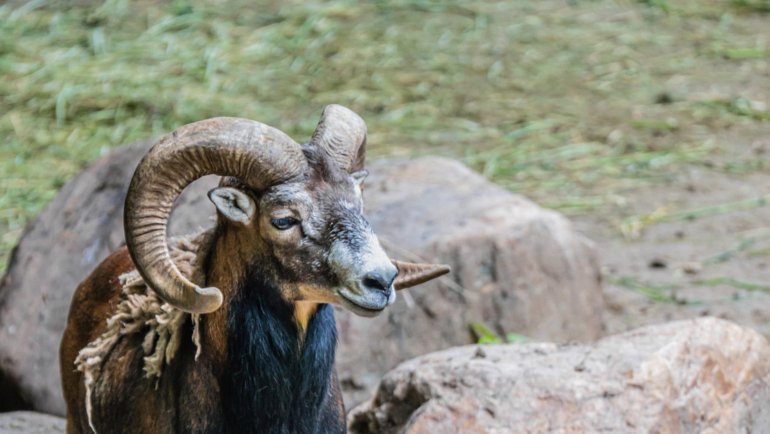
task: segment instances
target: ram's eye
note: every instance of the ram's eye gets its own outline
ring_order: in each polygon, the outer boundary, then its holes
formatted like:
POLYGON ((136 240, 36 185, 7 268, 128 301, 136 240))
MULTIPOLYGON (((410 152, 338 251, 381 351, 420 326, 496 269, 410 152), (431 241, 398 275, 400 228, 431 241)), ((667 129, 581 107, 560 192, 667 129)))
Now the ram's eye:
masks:
POLYGON ((281 218, 275 218, 271 219, 271 223, 276 229, 281 230, 286 230, 298 224, 299 222, 298 220, 292 217, 283 217, 281 218))

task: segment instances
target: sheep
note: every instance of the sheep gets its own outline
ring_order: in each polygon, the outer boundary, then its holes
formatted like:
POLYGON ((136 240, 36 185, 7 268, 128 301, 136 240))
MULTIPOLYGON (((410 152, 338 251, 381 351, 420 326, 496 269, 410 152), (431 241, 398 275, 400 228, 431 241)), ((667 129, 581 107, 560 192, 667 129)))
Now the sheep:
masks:
POLYGON ((278 129, 241 118, 215 118, 189 124, 162 138, 144 157, 135 171, 126 196, 124 219, 126 245, 109 256, 76 288, 60 349, 60 361, 69 433, 346 433, 345 412, 334 363, 337 334, 332 303, 363 316, 375 316, 395 301, 395 290, 414 286, 450 272, 446 265, 411 263, 388 259, 362 212, 366 129, 364 121, 352 111, 339 105, 326 106, 310 142, 301 146, 278 129), (217 210, 217 222, 213 229, 179 239, 166 240, 166 228, 173 201, 190 182, 209 173, 222 176, 219 186, 207 194, 217 210))

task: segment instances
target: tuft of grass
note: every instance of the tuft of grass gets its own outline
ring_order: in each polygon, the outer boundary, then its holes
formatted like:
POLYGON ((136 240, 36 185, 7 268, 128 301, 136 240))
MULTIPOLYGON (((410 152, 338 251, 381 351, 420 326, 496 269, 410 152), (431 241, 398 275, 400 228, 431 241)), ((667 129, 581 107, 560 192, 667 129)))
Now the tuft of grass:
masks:
POLYGON ((770 51, 763 48, 751 47, 746 47, 744 48, 731 48, 722 50, 720 54, 727 59, 734 60, 755 59, 759 59, 763 58, 770 57, 770 51))
POLYGON ((695 283, 707 286, 713 286, 724 285, 751 292, 757 291, 762 292, 770 292, 770 284, 745 281, 730 277, 716 277, 708 279, 695 281, 695 283))
POLYGON ((770 110, 765 102, 758 101, 754 101, 747 98, 736 98, 727 100, 723 99, 719 100, 703 101, 701 104, 706 107, 721 112, 721 114, 727 114, 746 118, 757 121, 770 121, 770 110))
POLYGON ((638 0, 639 2, 648 6, 649 7, 657 9, 665 13, 669 13, 671 11, 671 7, 670 3, 666 0, 638 0))
POLYGON ((740 10, 755 12, 766 13, 770 12, 770 0, 732 0, 731 2, 733 6, 740 10))
POLYGON ((681 298, 676 295, 677 285, 669 284, 654 284, 642 281, 630 276, 621 276, 619 277, 609 277, 608 280, 611 283, 639 293, 645 296, 652 301, 681 305, 689 305, 694 306, 701 305, 702 301, 692 300, 686 300, 681 298))
POLYGON ((770 194, 760 197, 733 202, 725 203, 702 207, 690 210, 670 211, 665 208, 660 208, 649 214, 641 216, 633 216, 626 219, 621 223, 620 231, 628 238, 634 239, 639 237, 644 229, 652 225, 665 222, 688 220, 693 220, 706 217, 731 213, 736 211, 753 209, 770 205, 770 194))
POLYGON ((483 323, 478 322, 470 323, 470 328, 477 341, 477 344, 492 344, 515 343, 524 343, 530 341, 529 337, 513 332, 506 333, 505 337, 502 337, 496 333, 483 323))
MULTIPOLYGON (((677 295, 677 290, 683 286, 669 283, 663 283, 653 284, 648 282, 644 282, 636 278, 628 276, 609 277, 608 282, 639 293, 645 296, 651 301, 686 306, 700 306, 705 303, 700 300, 688 300, 677 295)), ((765 283, 751 282, 724 276, 705 279, 696 279, 689 283, 708 287, 719 286, 726 286, 749 292, 770 292, 770 285, 765 283)), ((744 300, 746 298, 739 294, 735 294, 730 297, 723 300, 719 300, 719 302, 732 302, 744 300)))
POLYGON ((743 233, 738 241, 732 246, 726 250, 710 256, 700 262, 704 265, 712 265, 726 262, 735 258, 744 252, 748 257, 764 256, 768 254, 768 248, 751 249, 760 241, 770 239, 770 228, 760 227, 743 233))

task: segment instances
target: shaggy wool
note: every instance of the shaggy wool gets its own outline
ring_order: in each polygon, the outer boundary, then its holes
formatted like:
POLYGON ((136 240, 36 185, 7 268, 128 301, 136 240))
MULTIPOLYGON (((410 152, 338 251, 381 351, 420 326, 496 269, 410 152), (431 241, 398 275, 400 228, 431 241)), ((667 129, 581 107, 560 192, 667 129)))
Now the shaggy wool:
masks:
MULTIPOLYGON (((92 409, 92 392, 101 375, 103 366, 115 346, 122 338, 139 333, 144 333, 142 348, 144 356, 144 376, 149 379, 159 379, 165 367, 173 360, 180 346, 184 326, 189 319, 193 323, 192 341, 196 348, 196 361, 201 352, 199 324, 199 315, 186 313, 164 302, 158 296, 144 281, 137 270, 133 270, 124 274, 119 277, 122 288, 120 299, 111 315, 107 320, 107 327, 104 333, 81 350, 75 361, 76 369, 83 373, 86 392, 86 407, 89 423, 96 433, 91 419, 92 409)), ((169 254, 180 272, 193 282, 201 283, 203 273, 197 261, 201 247, 205 243, 208 234, 204 232, 193 236, 176 238, 169 241, 169 254)))

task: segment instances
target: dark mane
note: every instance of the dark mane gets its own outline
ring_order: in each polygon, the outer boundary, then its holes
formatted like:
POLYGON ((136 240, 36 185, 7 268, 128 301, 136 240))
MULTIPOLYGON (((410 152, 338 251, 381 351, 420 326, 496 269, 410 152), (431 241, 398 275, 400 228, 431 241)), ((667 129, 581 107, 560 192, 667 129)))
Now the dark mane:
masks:
POLYGON ((300 341, 291 306, 282 299, 277 288, 272 287, 261 278, 259 273, 251 273, 238 293, 230 311, 228 322, 228 359, 225 371, 229 373, 222 381, 222 399, 226 433, 314 433, 326 429, 319 422, 322 417, 321 411, 329 399, 336 343, 336 329, 332 306, 322 305, 310 321, 302 348, 296 344, 300 341))

